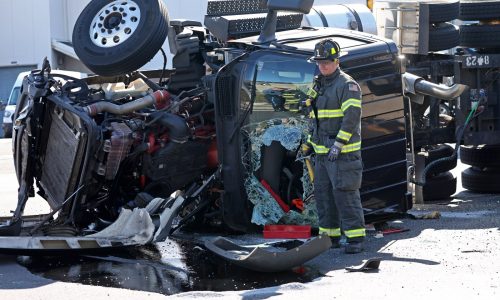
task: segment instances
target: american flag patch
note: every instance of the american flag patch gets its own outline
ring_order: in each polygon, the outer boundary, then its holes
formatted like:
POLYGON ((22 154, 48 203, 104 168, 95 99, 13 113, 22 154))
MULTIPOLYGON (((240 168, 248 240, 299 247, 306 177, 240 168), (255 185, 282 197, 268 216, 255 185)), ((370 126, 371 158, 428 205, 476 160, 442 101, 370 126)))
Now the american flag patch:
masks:
POLYGON ((359 91, 359 89, 357 85, 355 84, 349 84, 349 91, 359 91))

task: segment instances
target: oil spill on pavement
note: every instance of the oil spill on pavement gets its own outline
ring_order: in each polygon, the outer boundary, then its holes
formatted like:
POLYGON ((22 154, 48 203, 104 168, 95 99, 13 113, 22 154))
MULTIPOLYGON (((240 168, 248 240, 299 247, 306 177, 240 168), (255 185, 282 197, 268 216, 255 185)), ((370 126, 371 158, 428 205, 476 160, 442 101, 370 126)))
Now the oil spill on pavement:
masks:
POLYGON ((167 295, 190 291, 227 291, 244 290, 268 287, 294 282, 309 282, 321 276, 320 272, 306 266, 297 268, 292 271, 276 273, 257 273, 231 264, 200 247, 190 243, 165 242, 158 245, 118 251, 109 256, 80 256, 48 257, 21 257, 17 260, 32 273, 53 280, 99 286, 121 288, 159 293, 167 295))

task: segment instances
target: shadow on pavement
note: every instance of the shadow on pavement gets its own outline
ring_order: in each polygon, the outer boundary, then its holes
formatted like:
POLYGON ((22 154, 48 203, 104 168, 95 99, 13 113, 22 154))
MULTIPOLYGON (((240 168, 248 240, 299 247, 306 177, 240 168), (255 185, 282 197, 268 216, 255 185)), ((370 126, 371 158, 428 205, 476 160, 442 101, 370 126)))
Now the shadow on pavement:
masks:
POLYGON ((375 238, 375 231, 369 231, 365 244, 365 252, 358 254, 345 254, 343 249, 332 249, 307 263, 321 272, 330 276, 332 271, 342 270, 346 267, 360 264, 364 260, 374 257, 382 257, 380 268, 384 268, 384 261, 393 261, 414 263, 432 266, 441 264, 442 258, 437 248, 446 246, 447 241, 441 241, 437 238, 429 238, 428 236, 438 235, 431 232, 440 231, 452 233, 465 231, 452 239, 459 239, 467 242, 459 243, 461 249, 455 250, 460 256, 469 253, 496 251, 485 247, 493 247, 483 245, 481 241, 475 242, 471 237, 467 236, 467 230, 485 230, 489 231, 493 228, 500 229, 500 194, 480 194, 467 191, 462 191, 450 199, 417 205, 410 211, 408 217, 388 222, 389 227, 405 229, 409 231, 387 235, 380 238, 375 238), (439 212, 440 217, 436 219, 417 219, 433 212, 439 212), (393 249, 399 247, 404 249, 405 255, 393 254, 393 249), (428 248, 428 251, 411 251, 412 244, 416 248, 424 249, 428 248), (437 253, 435 257, 430 257, 429 251, 433 251, 437 253), (420 236, 426 231, 424 237, 420 236))

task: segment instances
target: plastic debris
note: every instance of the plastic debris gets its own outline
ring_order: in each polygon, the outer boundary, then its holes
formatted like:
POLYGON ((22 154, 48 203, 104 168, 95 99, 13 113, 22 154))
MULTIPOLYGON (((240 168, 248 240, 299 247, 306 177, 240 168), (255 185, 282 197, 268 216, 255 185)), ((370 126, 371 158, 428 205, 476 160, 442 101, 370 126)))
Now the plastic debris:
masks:
POLYGON ((367 271, 378 270, 382 259, 381 257, 375 257, 367 260, 363 260, 363 261, 360 265, 347 267, 345 269, 350 272, 358 272, 367 271))
POLYGON ((438 211, 434 211, 427 214, 419 215, 415 216, 416 219, 439 219, 441 217, 441 213, 438 211))

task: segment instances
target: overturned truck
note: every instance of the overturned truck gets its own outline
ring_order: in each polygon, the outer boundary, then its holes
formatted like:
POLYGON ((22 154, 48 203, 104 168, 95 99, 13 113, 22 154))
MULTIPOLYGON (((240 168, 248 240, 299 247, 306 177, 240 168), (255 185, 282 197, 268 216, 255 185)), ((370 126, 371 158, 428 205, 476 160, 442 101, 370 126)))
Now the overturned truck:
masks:
POLYGON ((2 248, 6 248, 7 236, 23 236, 24 240, 11 249, 78 250, 135 245, 161 240, 180 228, 206 229, 217 228, 233 232, 257 231, 265 224, 317 224, 310 166, 315 157, 304 157, 299 149, 307 136, 306 100, 308 91, 318 70, 316 66, 307 62, 317 42, 327 37, 335 39, 346 53, 341 59, 341 67, 359 82, 363 92, 362 151, 364 166, 361 198, 367 221, 381 220, 395 213, 406 212, 413 204, 408 182, 410 161, 406 152, 411 148, 410 101, 403 98, 403 78, 408 78, 412 91, 453 99, 464 89, 445 88, 403 72, 396 45, 392 40, 357 31, 329 28, 301 27, 302 16, 311 9, 313 1, 257 0, 209 1, 205 22, 170 20, 162 1, 125 1, 93 0, 83 11, 76 23, 73 34, 73 45, 82 62, 97 75, 82 79, 52 77, 48 62, 25 78, 15 117, 13 144, 15 169, 20 186, 18 204, 14 214, 0 228, 2 248), (167 36, 173 56, 173 69, 136 71, 158 52, 167 36), (51 206, 52 214, 28 218, 23 217, 23 207, 36 190, 51 206))

